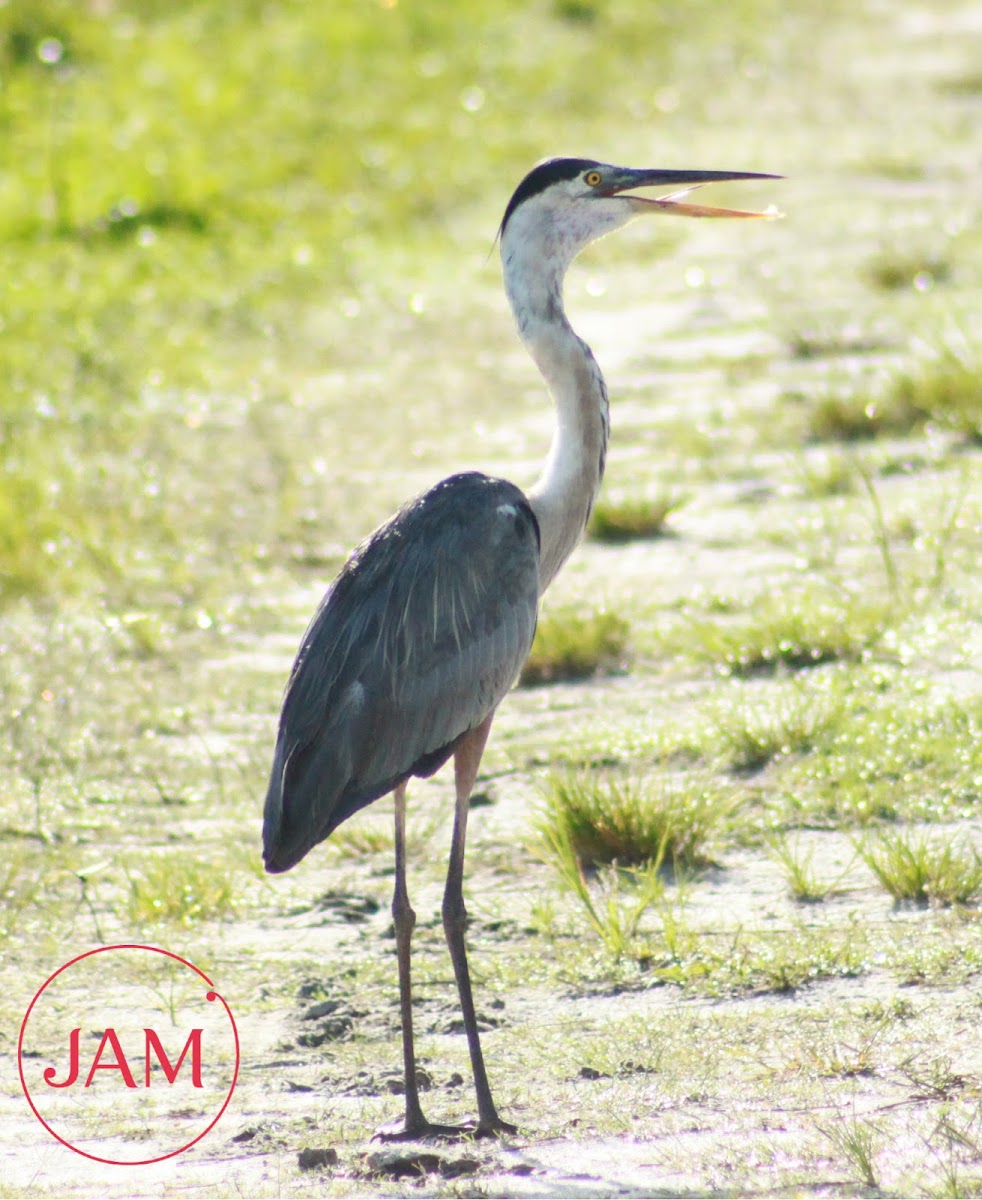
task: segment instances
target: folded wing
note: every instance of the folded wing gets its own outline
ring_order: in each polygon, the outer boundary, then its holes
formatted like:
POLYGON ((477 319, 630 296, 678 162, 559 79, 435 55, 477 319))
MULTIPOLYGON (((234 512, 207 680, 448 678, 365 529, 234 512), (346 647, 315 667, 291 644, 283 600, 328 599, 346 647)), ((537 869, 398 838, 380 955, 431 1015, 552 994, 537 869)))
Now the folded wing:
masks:
POLYGON ((537 615, 539 542, 536 520, 522 492, 510 483, 474 472, 452 476, 404 507, 355 551, 325 596, 303 638, 285 694, 264 817, 264 856, 268 872, 286 871, 347 818, 412 775, 430 775, 450 757, 458 741, 490 715, 513 684, 531 646, 537 615))

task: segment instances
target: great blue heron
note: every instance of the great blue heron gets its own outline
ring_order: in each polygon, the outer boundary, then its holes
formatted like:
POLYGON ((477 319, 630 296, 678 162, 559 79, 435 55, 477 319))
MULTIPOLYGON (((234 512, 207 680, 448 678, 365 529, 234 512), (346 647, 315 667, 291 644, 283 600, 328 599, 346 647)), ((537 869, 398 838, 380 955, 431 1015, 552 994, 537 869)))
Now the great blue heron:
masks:
POLYGON ((352 814, 391 791, 395 796, 395 882, 392 912, 396 934, 405 1076, 405 1119, 381 1136, 418 1137, 453 1131, 426 1121, 419 1102, 412 1026, 410 943, 415 921, 406 886, 406 787, 410 776, 428 776, 454 757, 456 802, 448 875, 441 914, 460 997, 476 1088, 478 1136, 515 1132, 496 1111, 483 1059, 467 964, 462 877, 469 799, 495 712, 516 678, 532 644, 540 598, 582 536, 600 487, 608 439, 608 399, 603 377, 589 348, 573 331, 563 310, 562 289, 567 266, 586 245, 643 213, 671 213, 699 217, 762 216, 686 203, 686 192, 708 182, 777 177, 743 172, 628 169, 586 159, 558 158, 540 163, 523 178, 507 205, 499 232, 505 287, 521 337, 551 391, 559 419, 542 475, 527 495, 509 481, 474 472, 452 475, 402 508, 356 549, 327 592, 304 635, 286 688, 264 816, 264 859, 268 873, 287 871, 352 814), (659 199, 629 194, 630 188, 683 188, 659 199))

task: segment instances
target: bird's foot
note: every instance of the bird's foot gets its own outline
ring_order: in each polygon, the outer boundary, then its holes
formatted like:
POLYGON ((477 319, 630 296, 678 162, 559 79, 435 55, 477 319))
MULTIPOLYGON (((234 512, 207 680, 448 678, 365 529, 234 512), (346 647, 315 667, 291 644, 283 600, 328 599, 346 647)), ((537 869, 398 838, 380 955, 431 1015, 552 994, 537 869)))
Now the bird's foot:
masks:
POLYGON ((475 1136, 474 1126, 458 1126, 435 1123, 422 1119, 417 1121, 400 1120, 383 1125, 376 1129, 372 1141, 389 1142, 431 1140, 458 1140, 475 1136))
POLYGON ((518 1131, 517 1127, 494 1114, 490 1119, 480 1120, 472 1128, 472 1135, 478 1138, 487 1138, 517 1135, 518 1131))

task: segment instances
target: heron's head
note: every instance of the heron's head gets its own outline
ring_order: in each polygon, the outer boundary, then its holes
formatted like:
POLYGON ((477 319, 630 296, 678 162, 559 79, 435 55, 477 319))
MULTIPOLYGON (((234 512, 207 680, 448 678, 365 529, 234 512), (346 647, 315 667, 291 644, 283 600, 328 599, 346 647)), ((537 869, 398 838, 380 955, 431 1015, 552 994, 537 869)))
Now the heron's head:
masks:
POLYGON ((537 165, 523 179, 509 201, 499 232, 503 260, 517 253, 522 258, 539 257, 564 271, 574 256, 589 243, 623 225, 639 214, 662 213, 708 218, 737 217, 750 218, 776 216, 776 211, 756 212, 710 207, 688 203, 685 198, 693 189, 711 182, 775 178, 779 176, 745 172, 625 168, 581 158, 552 158, 537 165), (634 194, 638 189, 671 188, 671 194, 655 197, 634 194))

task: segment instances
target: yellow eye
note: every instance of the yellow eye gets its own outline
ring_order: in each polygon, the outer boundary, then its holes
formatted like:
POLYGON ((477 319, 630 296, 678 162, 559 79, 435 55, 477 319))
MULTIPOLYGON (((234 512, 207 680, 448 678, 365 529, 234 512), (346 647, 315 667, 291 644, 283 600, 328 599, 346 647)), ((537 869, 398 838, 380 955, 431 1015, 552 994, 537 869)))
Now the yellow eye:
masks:
POLYGON ((601 176, 600 172, 593 170, 595 171, 589 171, 584 177, 586 183, 592 187, 597 186, 601 181, 601 176))

